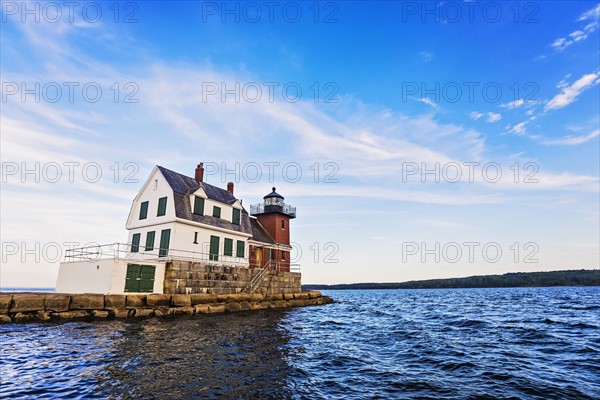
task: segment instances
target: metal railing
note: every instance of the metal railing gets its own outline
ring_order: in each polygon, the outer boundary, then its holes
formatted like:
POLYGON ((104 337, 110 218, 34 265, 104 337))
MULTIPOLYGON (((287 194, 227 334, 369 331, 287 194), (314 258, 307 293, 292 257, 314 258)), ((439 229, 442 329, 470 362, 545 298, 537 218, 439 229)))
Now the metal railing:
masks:
POLYGON ((264 203, 260 203, 252 205, 250 205, 250 214, 253 215, 266 213, 271 212, 280 212, 288 215, 294 218, 296 217, 296 207, 287 204, 283 202, 279 204, 275 205, 265 205, 264 203))
POLYGON ((150 260, 163 262, 173 260, 195 261, 230 264, 241 264, 248 265, 248 258, 218 255, 202 252, 197 252, 175 249, 163 249, 155 247, 147 250, 144 245, 134 245, 131 243, 121 243, 117 242, 112 244, 96 245, 79 248, 67 249, 65 252, 64 262, 87 261, 93 262, 101 259, 128 260, 150 260), (134 250, 137 246, 138 251, 131 251, 133 246, 134 250))

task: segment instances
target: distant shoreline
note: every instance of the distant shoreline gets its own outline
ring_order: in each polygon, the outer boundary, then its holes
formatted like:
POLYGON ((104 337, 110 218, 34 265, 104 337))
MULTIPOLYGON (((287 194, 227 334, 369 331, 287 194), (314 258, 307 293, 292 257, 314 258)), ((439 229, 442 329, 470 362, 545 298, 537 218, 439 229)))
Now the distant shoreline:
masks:
POLYGON ((580 270, 571 270, 540 272, 527 272, 508 273, 501 275, 482 275, 459 278, 437 279, 391 283, 376 283, 328 284, 302 284, 302 290, 341 290, 364 289, 447 289, 470 288, 505 288, 528 287, 560 287, 573 286, 577 287, 600 286, 600 269, 580 270))

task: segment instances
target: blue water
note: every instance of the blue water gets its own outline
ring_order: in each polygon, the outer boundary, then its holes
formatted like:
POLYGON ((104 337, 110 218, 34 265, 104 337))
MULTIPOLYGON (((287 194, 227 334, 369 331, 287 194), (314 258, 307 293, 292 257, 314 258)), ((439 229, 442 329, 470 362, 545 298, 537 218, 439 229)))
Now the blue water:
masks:
POLYGON ((330 291, 326 293, 338 300, 336 304, 287 310, 130 321, 75 322, 55 324, 1 325, 0 367, 1 377, 0 396, 8 398, 133 398, 156 399, 174 398, 313 399, 394 399, 409 398, 454 399, 477 398, 544 399, 600 399, 600 287, 590 288, 545 288, 378 291, 330 291))
POLYGON ((5 292, 27 292, 38 293, 42 292, 45 293, 54 293, 55 289, 53 288, 38 288, 16 287, 0 287, 0 293, 5 292))

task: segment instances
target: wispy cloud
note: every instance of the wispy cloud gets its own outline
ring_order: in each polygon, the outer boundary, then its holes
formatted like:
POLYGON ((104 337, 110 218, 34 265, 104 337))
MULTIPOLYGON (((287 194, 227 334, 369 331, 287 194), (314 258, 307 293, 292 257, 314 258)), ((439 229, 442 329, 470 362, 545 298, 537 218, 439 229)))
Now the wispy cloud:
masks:
POLYGON ((574 43, 582 41, 588 38, 590 34, 594 33, 600 25, 600 4, 597 5, 584 13, 577 19, 577 22, 582 22, 587 23, 580 28, 574 31, 565 37, 557 38, 551 45, 556 51, 561 51, 574 44, 574 43))
POLYGON ((485 113, 477 112, 474 111, 469 114, 472 119, 474 120, 478 120, 484 117, 487 117, 485 121, 489 123, 493 123, 498 121, 502 118, 501 114, 490 112, 485 113))
POLYGON ((424 63, 427 63, 433 60, 434 56, 434 54, 430 52, 426 51, 422 51, 418 53, 420 61, 424 63))
POLYGON ((524 135, 528 132, 526 127, 529 122, 530 121, 524 121, 510 127, 509 132, 518 135, 524 135))
POLYGON ((574 102, 581 93, 600 82, 600 72, 596 72, 594 73, 586 74, 568 86, 563 87, 562 91, 546 103, 544 107, 545 111, 558 109, 562 108, 574 102))
POLYGON ((588 134, 576 136, 566 136, 560 139, 546 140, 541 143, 549 145, 563 145, 570 146, 582 144, 592 140, 600 136, 600 129, 596 129, 588 134))

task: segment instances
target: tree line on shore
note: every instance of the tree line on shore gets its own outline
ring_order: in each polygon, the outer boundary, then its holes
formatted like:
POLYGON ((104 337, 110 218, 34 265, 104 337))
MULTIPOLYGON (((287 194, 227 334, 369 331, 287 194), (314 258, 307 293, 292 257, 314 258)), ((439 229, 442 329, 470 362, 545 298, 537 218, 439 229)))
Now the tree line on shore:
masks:
POLYGON ((327 285, 323 284, 310 284, 302 285, 303 290, 328 290, 371 289, 434 289, 457 288, 492 288, 515 287, 542 287, 565 286, 600 286, 600 269, 583 270, 571 270, 540 272, 526 272, 508 273, 501 275, 495 275, 473 276, 460 278, 438 279, 392 283, 360 283, 327 285))

